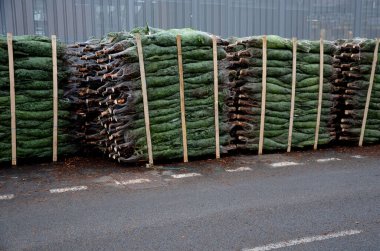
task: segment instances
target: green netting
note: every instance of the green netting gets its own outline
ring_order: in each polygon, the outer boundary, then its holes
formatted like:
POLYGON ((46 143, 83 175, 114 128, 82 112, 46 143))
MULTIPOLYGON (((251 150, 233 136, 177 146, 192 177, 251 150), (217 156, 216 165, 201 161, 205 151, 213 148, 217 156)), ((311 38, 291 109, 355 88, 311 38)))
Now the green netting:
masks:
MULTIPOLYGON (((51 42, 49 38, 40 36, 15 36, 13 39, 14 59, 16 116, 16 144, 17 158, 33 159, 43 157, 51 157, 53 142, 52 138, 53 132, 53 76, 52 53, 51 42)), ((10 85, 9 76, 7 40, 5 36, 0 36, 0 50, 1 54, 0 61, 2 65, 0 71, 0 161, 10 161, 11 157, 11 131, 10 96, 9 91, 10 85)), ((78 149, 72 142, 67 129, 70 124, 71 116, 70 112, 71 104, 65 99, 63 99, 63 87, 65 83, 65 79, 68 75, 63 58, 64 54, 65 46, 58 42, 57 50, 58 52, 58 78, 60 85, 59 94, 58 135, 59 146, 58 151, 59 155, 65 155, 73 153, 78 149)))
MULTIPOLYGON (((229 83, 236 94, 234 100, 229 106, 236 107, 230 111, 230 121, 234 126, 231 132, 234 136, 238 148, 254 150, 258 148, 261 113, 263 63, 262 58, 262 36, 258 36, 240 39, 234 44, 228 46, 229 53, 226 58, 229 74, 225 74, 225 81, 229 83)), ((288 143, 292 84, 292 68, 293 62, 292 41, 276 36, 267 36, 266 98, 264 134, 264 150, 274 150, 287 149, 288 143)), ((314 145, 315 131, 317 123, 318 97, 320 78, 320 68, 319 41, 308 41, 302 40, 298 41, 297 52, 295 102, 294 120, 292 142, 292 147, 303 147, 314 145)), ((333 113, 334 98, 331 92, 332 88, 331 82, 339 75, 334 67, 339 62, 333 55, 337 48, 332 42, 325 41, 323 59, 324 67, 321 112, 321 118, 318 144, 327 144, 336 137, 333 131, 335 115, 333 113)))
MULTIPOLYGON (((152 142, 154 159, 174 159, 183 157, 182 134, 180 104, 177 35, 181 35, 186 122, 189 158, 215 153, 214 88, 214 75, 212 41, 211 35, 206 33, 189 29, 157 30, 149 34, 149 28, 140 28, 130 32, 141 34, 147 90, 151 137, 152 142)), ((84 95, 87 100, 92 100, 86 108, 83 104, 84 97, 78 95, 69 99, 78 105, 78 109, 86 115, 84 120, 88 121, 84 125, 86 137, 84 141, 88 144, 95 145, 113 158, 123 162, 148 160, 144 111, 141 87, 140 68, 135 39, 133 34, 115 43, 102 44, 91 41, 72 47, 72 73, 71 82, 75 83, 74 88, 86 88, 91 90, 84 95), (93 110, 92 114, 85 110, 93 110), (102 81, 97 81, 98 76, 102 81)), ((224 152, 230 141, 226 100, 231 96, 225 86, 220 85, 219 97, 221 150, 224 152)), ((217 54, 219 61, 226 57, 226 51, 218 45, 217 54)), ((219 45, 224 42, 218 38, 219 45)))

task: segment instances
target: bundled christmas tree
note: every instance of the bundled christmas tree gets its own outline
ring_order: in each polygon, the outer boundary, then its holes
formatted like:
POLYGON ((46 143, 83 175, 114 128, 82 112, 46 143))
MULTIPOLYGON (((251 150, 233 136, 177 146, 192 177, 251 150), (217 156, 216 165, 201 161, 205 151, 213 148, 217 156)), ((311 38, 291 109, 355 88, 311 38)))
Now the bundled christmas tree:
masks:
MULTIPOLYGON (((209 34, 189 29, 176 29, 164 31, 147 28, 139 28, 127 33, 119 35, 117 41, 88 43, 83 48, 77 57, 81 58, 81 63, 73 65, 75 69, 71 80, 85 97, 86 101, 82 98, 76 99, 84 108, 78 109, 79 113, 83 113, 87 118, 83 128, 87 132, 84 136, 84 141, 95 145, 113 158, 121 162, 133 162, 148 159, 147 152, 147 144, 141 87, 139 60, 137 50, 136 42, 134 34, 138 33, 142 35, 142 44, 147 87, 148 102, 153 155, 155 159, 177 159, 183 156, 180 102, 178 56, 176 36, 181 34, 183 67, 188 152, 189 157, 197 157, 215 153, 215 128, 214 107, 212 38, 209 34)), ((229 90, 220 85, 219 98, 220 124, 220 139, 222 152, 226 152, 230 141, 228 119, 225 103, 229 96, 229 90)), ((218 59, 225 58, 224 49, 218 48, 218 59)), ((75 62, 75 58, 70 61, 75 62)))
MULTIPOLYGON (((231 132, 239 149, 258 150, 261 113, 262 87, 262 45, 263 37, 258 36, 232 40, 227 48, 228 54, 226 60, 230 63, 226 70, 229 77, 225 80, 236 94, 233 104, 235 111, 230 112, 230 119, 234 127, 231 132)), ((279 150, 287 148, 288 140, 291 100, 292 82, 292 67, 293 57, 291 40, 275 36, 267 36, 267 64, 264 149, 269 150, 279 150)), ((296 86, 295 93, 295 104, 292 146, 298 148, 314 145, 315 132, 317 120, 320 58, 320 46, 319 41, 306 41, 302 40, 297 42, 296 86)), ((332 93, 332 87, 331 83, 336 77, 336 71, 334 67, 339 62, 332 57, 337 48, 332 42, 324 41, 324 78, 321 115, 318 144, 327 144, 335 138, 334 120, 336 116, 334 109, 335 97, 332 93)))
MULTIPOLYGON (((16 122, 17 158, 43 158, 52 156, 53 146, 53 80, 52 47, 50 38, 39 36, 14 36, 13 41, 14 71, 15 81, 16 122)), ((11 158, 11 129, 10 88, 7 37, 0 36, 0 124, 0 161, 9 161, 11 158)), ((76 147, 71 140, 70 133, 67 128, 70 124, 70 102, 63 98, 65 83, 68 73, 65 67, 64 58, 65 45, 58 43, 57 50, 59 93, 58 130, 58 155, 66 155, 76 152, 76 147)))
MULTIPOLYGON (((343 141, 359 142, 365 107, 369 85, 371 71, 376 41, 371 39, 352 39, 350 40, 338 40, 337 43, 340 49, 335 57, 340 59, 342 63, 340 66, 341 70, 341 74, 339 79, 336 84, 342 89, 342 95, 343 105, 340 122, 341 135, 339 139, 343 141)), ((380 129, 379 125, 380 117, 380 67, 377 62, 375 69, 374 81, 369 105, 368 114, 364 136, 364 143, 374 143, 380 141, 380 129)))

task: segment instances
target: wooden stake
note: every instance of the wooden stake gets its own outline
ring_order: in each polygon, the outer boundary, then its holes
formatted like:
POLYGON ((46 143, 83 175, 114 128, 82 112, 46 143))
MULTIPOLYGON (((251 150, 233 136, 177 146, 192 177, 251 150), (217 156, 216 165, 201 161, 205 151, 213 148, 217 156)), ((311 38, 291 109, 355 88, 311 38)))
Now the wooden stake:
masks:
POLYGON ((289 128, 288 141, 288 145, 287 152, 291 152, 292 138, 293 125, 294 117, 295 97, 296 83, 296 67, 297 47, 297 39, 295 38, 292 39, 293 47, 293 52, 292 71, 292 83, 291 102, 291 106, 290 115, 289 128))
POLYGON ((320 68, 319 85, 318 104, 317 117, 315 133, 314 150, 317 150, 319 137, 320 122, 321 116, 322 103, 323 91, 323 87, 324 75, 323 71, 324 63, 324 44, 323 42, 325 31, 326 30, 322 29, 320 35, 320 68))
POLYGON ((58 91, 57 62, 57 43, 56 36, 52 34, 51 38, 52 44, 52 52, 53 72, 53 162, 57 162, 57 156, 58 136, 58 91))
POLYGON ((183 156, 184 162, 188 162, 188 157, 187 140, 187 136, 185 106, 184 83, 183 70, 182 55, 181 36, 177 35, 176 39, 177 43, 178 59, 179 79, 180 83, 180 96, 181 116, 182 133, 183 147, 183 156))
POLYGON ((348 33, 348 39, 352 39, 353 37, 353 31, 350 30, 348 33))
POLYGON ((136 34, 136 40, 138 53, 140 70, 141 80, 142 89, 143 101, 144 113, 145 125, 147 142, 149 165, 153 165, 153 160, 152 145, 151 140, 150 125, 149 112, 148 105, 147 90, 145 74, 144 60, 142 47, 141 38, 140 34, 136 34))
POLYGON ((9 68, 10 90, 10 97, 11 119, 11 137, 12 165, 17 165, 17 155, 16 128, 16 122, 15 101, 15 86, 14 69, 13 48, 13 38, 12 33, 8 33, 7 36, 8 52, 9 64, 9 68))
POLYGON ((260 155, 263 153, 264 135, 265 118, 266 102, 266 86, 267 66, 267 38, 265 34, 263 37, 263 44, 262 51, 263 49, 262 56, 262 90, 261 111, 260 128, 259 143, 259 147, 258 154, 260 155))
POLYGON ((217 45, 216 36, 212 36, 213 48, 213 56, 214 76, 214 106, 215 126, 215 137, 216 155, 216 159, 220 159, 220 148, 219 129, 219 110, 218 108, 219 104, 218 97, 219 93, 218 86, 218 66, 217 49, 217 45))
POLYGON ((362 123, 361 131, 359 141, 359 146, 361 147, 363 145, 364 135, 366 127, 366 123, 367 119, 369 106, 371 97, 372 90, 374 82, 374 79, 376 68, 378 57, 378 53, 379 43, 380 41, 377 37, 376 41, 376 45, 375 47, 373 59, 371 72, 369 85, 367 93, 367 97, 365 106, 363 118, 362 123))

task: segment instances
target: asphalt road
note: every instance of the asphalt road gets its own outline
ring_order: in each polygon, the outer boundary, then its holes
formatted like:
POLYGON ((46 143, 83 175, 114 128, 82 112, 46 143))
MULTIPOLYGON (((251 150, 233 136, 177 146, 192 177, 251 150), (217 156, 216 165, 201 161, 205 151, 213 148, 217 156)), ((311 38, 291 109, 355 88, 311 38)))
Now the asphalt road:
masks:
POLYGON ((0 250, 242 250, 246 249, 261 250, 352 250, 380 250, 380 153, 378 149, 364 148, 358 157, 357 151, 334 150, 277 155, 231 157, 218 161, 195 162, 188 164, 159 166, 152 170, 123 168, 105 163, 95 166, 79 167, 52 167, 47 165, 0 170, 0 250))

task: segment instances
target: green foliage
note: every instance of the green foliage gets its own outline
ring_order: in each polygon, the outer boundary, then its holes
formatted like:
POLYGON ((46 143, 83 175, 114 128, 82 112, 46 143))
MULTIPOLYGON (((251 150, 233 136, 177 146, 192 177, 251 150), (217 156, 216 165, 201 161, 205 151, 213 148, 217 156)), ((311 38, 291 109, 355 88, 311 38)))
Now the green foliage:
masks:
MULTIPOLYGON (((52 82, 53 76, 52 53, 51 42, 50 38, 39 36, 31 36, 17 36, 13 37, 15 81, 16 121, 16 126, 17 158, 29 158, 51 157, 52 153, 53 113, 53 86, 52 82)), ((11 156, 11 125, 8 58, 7 41, 5 36, 0 36, 0 121, 0 161, 9 161, 11 156)), ((63 97, 63 91, 61 88, 58 92, 59 98, 58 130, 59 140, 58 154, 63 155, 71 154, 77 150, 75 146, 70 143, 71 139, 66 131, 66 129, 70 123, 70 105, 63 97)), ((57 50, 58 54, 58 79, 62 88, 62 81, 67 77, 67 71, 65 67, 63 58, 65 46, 58 42, 57 50)))

